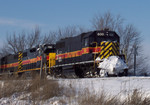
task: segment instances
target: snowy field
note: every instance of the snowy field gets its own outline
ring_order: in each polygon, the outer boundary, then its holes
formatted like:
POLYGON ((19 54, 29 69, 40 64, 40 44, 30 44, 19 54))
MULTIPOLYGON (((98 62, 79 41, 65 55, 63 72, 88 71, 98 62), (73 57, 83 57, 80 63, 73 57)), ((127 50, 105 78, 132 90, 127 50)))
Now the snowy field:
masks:
MULTIPOLYGON (((120 98, 123 99, 131 93, 132 93, 134 89, 136 89, 140 90, 146 94, 148 96, 150 96, 150 77, 111 77, 109 78, 94 78, 76 79, 56 79, 59 83, 61 85, 65 87, 72 88, 74 88, 77 94, 78 93, 83 91, 86 89, 88 89, 91 93, 96 93, 98 94, 102 92, 103 91, 107 94, 114 96, 114 95, 117 96, 119 95, 120 98)), ((22 96, 17 97, 17 94, 14 94, 13 96, 6 98, 1 98, 0 100, 0 104, 7 105, 15 105, 26 104, 26 105, 31 103, 30 100, 25 101, 18 99, 22 96)), ((57 103, 57 99, 60 99, 60 97, 55 97, 53 98, 41 103, 42 105, 46 104, 45 105, 53 104, 51 105, 60 105, 57 103)), ((65 96, 62 96, 61 99, 66 99, 65 96)), ((4 82, 0 81, 1 84, 4 82)))
POLYGON ((118 94, 122 91, 130 92, 131 91, 134 89, 140 89, 149 94, 150 94, 150 77, 108 77, 110 78, 106 77, 108 78, 94 78, 78 79, 63 79, 59 80, 59 83, 62 85, 69 86, 71 83, 72 87, 73 87, 77 89, 77 91, 80 90, 87 88, 92 92, 96 92, 96 93, 102 90, 104 90, 104 91, 109 93, 113 95, 117 95, 118 94))

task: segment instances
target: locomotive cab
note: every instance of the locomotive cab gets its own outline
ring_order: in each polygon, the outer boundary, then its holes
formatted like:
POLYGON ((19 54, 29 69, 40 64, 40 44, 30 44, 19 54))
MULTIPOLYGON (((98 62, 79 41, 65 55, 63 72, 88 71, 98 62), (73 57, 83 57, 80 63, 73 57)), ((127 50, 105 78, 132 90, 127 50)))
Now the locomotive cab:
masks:
POLYGON ((82 36, 81 40, 82 38, 82 49, 86 50, 88 52, 86 58, 85 55, 82 54, 82 56, 84 56, 83 60, 84 59, 89 60, 94 59, 94 57, 95 53, 97 58, 98 56, 102 58, 100 59, 106 58, 112 55, 117 55, 118 57, 119 53, 119 36, 113 31, 103 30, 101 31, 97 31, 91 32, 84 34, 80 35, 82 36))
POLYGON ((43 51, 44 49, 44 53, 49 54, 47 53, 55 52, 55 45, 53 44, 45 44, 44 47, 43 51))

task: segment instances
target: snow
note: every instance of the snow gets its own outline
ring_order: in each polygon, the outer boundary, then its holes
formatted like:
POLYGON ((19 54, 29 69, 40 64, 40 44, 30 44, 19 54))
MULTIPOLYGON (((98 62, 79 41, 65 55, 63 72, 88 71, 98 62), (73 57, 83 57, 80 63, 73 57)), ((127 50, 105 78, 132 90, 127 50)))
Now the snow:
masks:
POLYGON ((91 92, 95 92, 97 93, 101 91, 105 91, 111 94, 112 95, 116 95, 120 93, 122 91, 130 92, 134 90, 135 89, 141 89, 147 93, 150 93, 150 87, 149 80, 150 82, 150 77, 112 77, 108 78, 97 78, 75 79, 65 79, 59 80, 60 84, 67 86, 70 84, 73 85, 71 86, 77 89, 77 91, 84 91, 82 90, 88 88, 91 92))
POLYGON ((66 98, 61 97, 62 98, 59 97, 54 97, 45 101, 41 101, 37 102, 39 101, 35 102, 30 100, 20 100, 16 95, 15 97, 15 93, 12 97, 6 98, 1 98, 0 101, 0 105, 63 105, 59 103, 61 102, 59 101, 61 98, 65 99, 66 98))
POLYGON ((100 57, 98 57, 94 60, 98 62, 101 61, 100 57))
MULTIPOLYGON (((98 68, 100 68, 104 70, 107 70, 107 72, 110 72, 108 73, 113 74, 114 72, 117 73, 121 72, 121 69, 123 73, 123 70, 128 68, 126 64, 120 57, 116 56, 111 56, 109 57, 104 59, 103 62, 100 62, 98 68), (114 70, 115 68, 115 72, 114 70)), ((99 60, 98 57, 97 60, 99 60)))
MULTIPOLYGON (((103 90, 104 92, 105 93, 114 96, 118 96, 121 98, 119 99, 124 99, 126 97, 134 91, 134 89, 136 89, 140 90, 149 96, 150 96, 150 85, 149 80, 150 82, 150 77, 108 77, 110 78, 106 77, 108 78, 93 78, 75 79, 54 79, 58 81, 60 85, 66 87, 70 88, 74 88, 76 91, 76 93, 82 92, 87 89, 88 89, 91 94, 95 93, 100 94, 103 90)), ((23 94, 22 92, 22 95, 18 95, 17 92, 15 95, 14 93, 11 97, 5 98, 1 98, 0 101, 0 105, 17 105, 24 104, 22 105, 29 104, 33 104, 34 102, 29 99, 25 100, 20 100, 23 94)), ((45 105, 61 105, 60 102, 61 104, 60 100, 68 100, 64 102, 70 102, 66 96, 62 96, 60 97, 54 97, 50 99, 43 102, 40 102, 40 104, 45 105)), ((4 84, 2 83, 4 82, 0 81, 0 85, 4 84)), ((71 102, 71 103, 74 103, 76 102, 71 102)), ((71 104, 74 105, 76 104, 71 104)), ((69 105, 68 103, 67 105, 69 105)))

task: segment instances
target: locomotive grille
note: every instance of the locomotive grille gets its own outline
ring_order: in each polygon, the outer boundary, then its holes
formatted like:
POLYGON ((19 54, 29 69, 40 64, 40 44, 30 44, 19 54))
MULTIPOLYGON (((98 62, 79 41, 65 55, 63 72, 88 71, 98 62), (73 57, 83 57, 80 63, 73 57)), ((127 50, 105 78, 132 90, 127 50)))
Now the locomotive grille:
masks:
POLYGON ((101 46, 100 58, 103 59, 104 58, 108 58, 110 56, 118 56, 119 54, 119 43, 117 42, 101 42, 100 46, 101 46))
POLYGON ((24 53, 20 52, 18 54, 18 71, 21 71, 23 67, 22 66, 22 62, 23 54, 24 53))

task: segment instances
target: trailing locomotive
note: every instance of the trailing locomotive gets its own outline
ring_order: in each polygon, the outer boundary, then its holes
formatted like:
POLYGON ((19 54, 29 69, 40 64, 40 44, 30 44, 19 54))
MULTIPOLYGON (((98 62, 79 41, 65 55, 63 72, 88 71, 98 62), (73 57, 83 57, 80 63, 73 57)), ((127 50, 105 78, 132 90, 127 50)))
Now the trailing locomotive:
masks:
MULTIPOLYGON (((99 76, 100 72, 101 69, 97 68, 99 62, 101 62, 103 62, 103 59, 112 56, 120 56, 119 49, 119 36, 113 31, 106 30, 103 30, 99 31, 93 31, 85 33, 83 33, 79 35, 74 37, 70 37, 59 40, 55 45, 46 44, 42 46, 38 46, 34 48, 21 52, 18 53, 18 55, 9 55, 2 58, 1 57, 0 66, 0 74, 4 73, 15 74, 15 73, 20 74, 30 72, 38 72, 43 69, 46 73, 51 75, 65 77, 94 77, 99 76), (98 62, 94 60, 96 60, 96 58, 100 58, 100 61, 98 62)), ((127 70, 122 72, 122 74, 127 74, 127 70)))
MULTIPOLYGON (((41 52, 40 52, 37 50, 41 47, 39 46, 37 46, 33 48, 29 49, 26 50, 22 52, 18 52, 17 54, 12 54, 5 56, 0 59, 0 75, 16 75, 14 74, 22 75, 24 73, 28 75, 29 73, 29 75, 39 73, 39 72, 41 68, 41 64, 49 64, 47 61, 48 61, 49 57, 49 53, 51 53, 55 52, 55 45, 50 44, 46 44, 42 46, 43 49, 42 50, 44 54, 43 61, 42 59, 41 52), (42 63, 41 62, 42 60, 42 63)), ((46 66, 47 68, 47 65, 46 66)))

